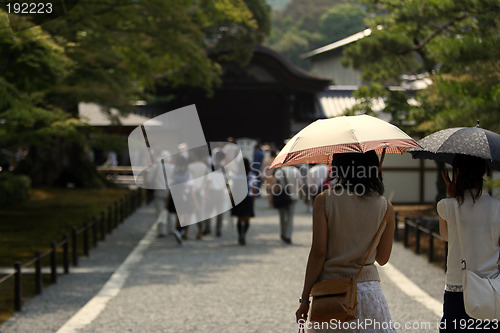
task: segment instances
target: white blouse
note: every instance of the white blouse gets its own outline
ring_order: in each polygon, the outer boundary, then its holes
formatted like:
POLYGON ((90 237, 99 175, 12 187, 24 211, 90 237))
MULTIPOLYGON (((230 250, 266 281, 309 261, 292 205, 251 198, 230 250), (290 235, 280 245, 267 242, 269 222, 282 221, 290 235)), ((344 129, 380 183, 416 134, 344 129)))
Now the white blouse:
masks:
MULTIPOLYGON (((474 204, 470 193, 466 192, 464 203, 458 206, 458 213, 460 217, 460 222, 461 230, 460 235, 463 243, 464 257, 467 263, 467 268, 472 270, 481 276, 492 276, 498 273, 498 263, 500 251, 499 240, 500 242, 500 200, 493 198, 488 194, 483 191, 481 196, 474 204)), ((440 217, 447 221, 448 229, 448 251, 446 281, 446 285, 457 286, 462 286, 462 256, 457 231, 454 202, 456 199, 449 198, 438 201, 437 210, 440 217)))

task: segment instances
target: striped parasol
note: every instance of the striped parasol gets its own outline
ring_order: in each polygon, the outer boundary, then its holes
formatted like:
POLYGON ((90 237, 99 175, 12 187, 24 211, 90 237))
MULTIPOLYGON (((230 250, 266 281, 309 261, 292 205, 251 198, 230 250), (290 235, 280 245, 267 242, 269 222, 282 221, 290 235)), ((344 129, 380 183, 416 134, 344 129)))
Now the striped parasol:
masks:
POLYGON ((370 150, 374 150, 379 154, 401 154, 409 148, 421 148, 418 143, 399 128, 383 120, 366 115, 358 116, 345 116, 315 121, 306 127, 290 139, 271 164, 270 168, 275 168, 283 166, 311 163, 320 163, 330 165, 332 162, 333 154, 354 152, 363 153, 370 150))

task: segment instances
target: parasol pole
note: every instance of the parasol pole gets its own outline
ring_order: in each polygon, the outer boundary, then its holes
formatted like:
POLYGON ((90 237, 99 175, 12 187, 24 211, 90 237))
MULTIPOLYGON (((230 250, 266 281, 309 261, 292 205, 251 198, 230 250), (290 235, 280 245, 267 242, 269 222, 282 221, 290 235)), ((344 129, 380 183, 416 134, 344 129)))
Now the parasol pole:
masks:
POLYGON ((382 152, 379 164, 379 177, 381 173, 381 169, 385 156, 386 152, 386 148, 384 147, 382 151, 382 152))

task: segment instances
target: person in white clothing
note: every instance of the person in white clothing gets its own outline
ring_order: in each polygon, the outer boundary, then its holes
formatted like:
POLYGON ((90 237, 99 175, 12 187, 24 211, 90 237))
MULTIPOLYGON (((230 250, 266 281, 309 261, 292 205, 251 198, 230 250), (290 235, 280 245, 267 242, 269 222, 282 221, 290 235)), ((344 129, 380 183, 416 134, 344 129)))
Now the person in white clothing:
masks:
POLYGON ((323 164, 316 164, 308 170, 307 177, 307 191, 308 195, 306 199, 306 204, 310 209, 312 213, 312 206, 314 199, 318 194, 322 192, 323 184, 328 177, 329 167, 323 164))
POLYGON ((198 231, 196 239, 201 240, 202 238, 203 229, 205 228, 205 223, 206 213, 205 209, 206 203, 205 192, 207 181, 207 176, 211 171, 209 167, 206 162, 208 155, 208 150, 204 151, 200 149, 196 149, 191 151, 192 158, 192 162, 188 166, 188 170, 193 178, 194 188, 194 192, 196 196, 196 199, 199 205, 199 209, 195 212, 195 216, 198 222, 198 231))
MULTIPOLYGON (((208 194, 207 199, 207 210, 208 216, 212 216, 212 211, 221 212, 224 210, 225 198, 227 191, 227 187, 223 172, 219 173, 214 172, 209 175, 206 192, 208 194)), ((222 150, 220 150, 213 154, 215 171, 222 169, 224 167, 223 163, 225 156, 222 150)), ((219 237, 221 236, 224 213, 221 213, 216 216, 216 236, 219 237)), ((210 220, 206 220, 206 230, 210 231, 210 220)))
POLYGON ((151 168, 145 175, 144 181, 147 188, 154 188, 154 197, 153 201, 155 210, 156 217, 158 217, 165 208, 165 201, 167 197, 169 192, 167 182, 169 182, 165 179, 165 175, 172 174, 174 166, 171 163, 171 154, 165 150, 161 152, 156 161, 151 168), (159 187, 163 187, 164 184, 166 188, 159 189, 159 187), (164 165, 165 171, 163 168, 164 165))
POLYGON ((235 143, 233 138, 231 137, 230 137, 226 140, 228 141, 221 151, 223 151, 225 155, 225 159, 224 163, 230 170, 235 171, 237 170, 236 164, 232 163, 236 158, 240 152, 241 150, 239 146, 235 143))
MULTIPOLYGON (((500 200, 494 199, 487 193, 483 192, 483 179, 486 169, 486 162, 480 158, 462 155, 456 155, 453 161, 453 177, 451 180, 447 173, 443 173, 447 188, 448 198, 438 202, 437 209, 440 219, 440 234, 448 243, 447 270, 446 274, 443 313, 440 332, 460 332, 463 327, 460 323, 467 323, 466 328, 475 330, 492 329, 491 323, 472 318, 466 313, 463 298, 462 273, 462 259, 466 259, 468 269, 473 271, 481 277, 492 277, 499 274, 498 262, 500 253, 500 200), (462 240, 463 255, 459 240, 462 240)), ((500 328, 492 331, 499 332, 500 328)))
POLYGON ((186 227, 183 228, 183 233, 182 238, 187 239, 188 228, 189 224, 192 219, 192 214, 199 210, 199 205, 195 194, 193 178, 191 174, 188 170, 188 160, 182 155, 177 153, 175 160, 174 172, 168 177, 170 190, 167 200, 167 208, 170 213, 177 215, 177 227, 181 228, 181 220, 186 227), (173 199, 175 195, 176 200, 173 199))
POLYGON ((158 225, 158 236, 163 237, 169 235, 174 235, 177 241, 182 245, 182 239, 180 233, 175 229, 176 219, 175 214, 170 213, 166 208, 166 202, 169 194, 168 181, 165 177, 167 175, 171 175, 174 170, 174 166, 171 162, 171 155, 167 150, 163 150, 159 155, 156 161, 151 168, 145 175, 144 180, 146 187, 150 189, 154 189, 153 199, 153 203, 155 210, 156 219, 160 221, 158 225))

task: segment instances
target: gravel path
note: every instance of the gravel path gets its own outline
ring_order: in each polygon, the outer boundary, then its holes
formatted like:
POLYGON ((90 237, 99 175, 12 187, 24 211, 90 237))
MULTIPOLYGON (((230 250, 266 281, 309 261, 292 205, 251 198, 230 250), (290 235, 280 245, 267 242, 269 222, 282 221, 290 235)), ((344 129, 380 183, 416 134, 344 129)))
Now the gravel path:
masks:
MULTIPOLYGON (((256 217, 252 219, 246 246, 237 246, 235 226, 226 219, 222 237, 207 236, 203 241, 195 241, 196 225, 191 228, 190 239, 180 248, 172 237, 154 239, 145 251, 141 260, 130 266, 131 271, 119 293, 110 299, 94 320, 78 332, 293 332, 297 331, 294 315, 301 291, 311 236, 311 218, 302 204, 297 205, 292 246, 283 244, 279 238, 279 224, 276 210, 267 207, 267 201, 262 198, 257 200, 256 217)), ((141 208, 131 216, 87 257, 80 260, 80 271, 59 278, 58 284, 45 288, 43 294, 26 302, 22 310, 0 327, 0 333, 23 332, 56 332, 99 291, 153 224, 153 207, 149 206, 141 208)), ((393 321, 402 324, 401 332, 437 332, 436 323, 440 317, 413 297, 409 296, 386 275, 392 272, 380 267, 382 286, 389 304, 393 321), (420 323, 430 325, 430 329, 423 329, 420 323), (403 329, 405 324, 417 328, 403 329)), ((396 242, 390 264, 410 279, 436 301, 441 302, 444 277, 443 270, 428 264, 425 258, 417 256, 396 242)))

